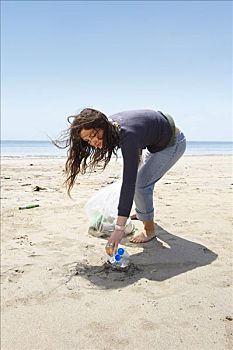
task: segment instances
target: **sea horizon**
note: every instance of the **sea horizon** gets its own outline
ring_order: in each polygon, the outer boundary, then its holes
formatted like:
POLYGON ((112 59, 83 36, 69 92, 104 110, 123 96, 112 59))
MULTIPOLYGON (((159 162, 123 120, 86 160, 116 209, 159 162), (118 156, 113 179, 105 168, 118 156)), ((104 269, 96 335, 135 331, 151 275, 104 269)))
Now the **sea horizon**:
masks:
MULTIPOLYGON (((64 157, 67 153, 67 149, 60 149, 53 145, 51 141, 47 140, 1 140, 1 157, 28 157, 32 156, 39 157, 48 156, 57 157, 64 157)), ((187 141, 187 146, 186 150, 185 155, 216 155, 233 154, 233 141, 187 141)), ((121 154, 118 155, 121 156, 121 154)))

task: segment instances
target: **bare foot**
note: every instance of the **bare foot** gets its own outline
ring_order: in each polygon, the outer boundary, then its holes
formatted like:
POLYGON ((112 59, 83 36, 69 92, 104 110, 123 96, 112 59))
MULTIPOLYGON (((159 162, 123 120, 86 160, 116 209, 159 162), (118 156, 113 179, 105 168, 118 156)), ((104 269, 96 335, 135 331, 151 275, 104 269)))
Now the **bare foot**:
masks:
POLYGON ((130 242, 137 243, 144 243, 148 242, 153 239, 157 237, 156 236, 155 229, 151 231, 150 231, 143 229, 143 231, 136 235, 134 235, 134 236, 130 241, 130 242))

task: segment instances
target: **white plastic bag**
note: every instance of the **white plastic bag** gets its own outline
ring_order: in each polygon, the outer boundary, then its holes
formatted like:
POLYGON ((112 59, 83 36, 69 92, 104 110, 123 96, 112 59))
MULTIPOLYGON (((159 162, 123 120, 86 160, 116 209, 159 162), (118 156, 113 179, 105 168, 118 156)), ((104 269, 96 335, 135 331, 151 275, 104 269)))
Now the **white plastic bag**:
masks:
MULTIPOLYGON (((117 209, 120 195, 121 185, 121 181, 117 181, 101 189, 92 196, 85 205, 85 209, 88 219, 90 225, 89 229, 89 233, 93 235, 98 237, 104 234, 110 235, 112 231, 114 231, 117 215, 118 210, 117 209)), ((130 217, 127 221, 126 226, 125 232, 128 234, 133 232, 134 228, 132 224, 130 217)))

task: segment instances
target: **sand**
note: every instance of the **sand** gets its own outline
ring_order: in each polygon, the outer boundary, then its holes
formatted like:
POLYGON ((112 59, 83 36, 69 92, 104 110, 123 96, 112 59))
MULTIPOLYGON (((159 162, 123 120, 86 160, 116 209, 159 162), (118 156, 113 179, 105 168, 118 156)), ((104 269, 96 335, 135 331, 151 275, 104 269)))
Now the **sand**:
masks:
MULTIPOLYGON (((121 160, 111 162, 105 171, 79 177, 73 191, 73 200, 67 196, 63 183, 65 158, 3 158, 1 178, 2 188, 1 196, 2 212, 1 231, 2 245, 1 297, 2 302, 1 349, 19 350, 42 349, 58 350, 63 349, 93 350, 174 349, 220 350, 233 348, 232 273, 232 176, 232 156, 185 156, 158 182, 154 195, 156 206, 157 239, 142 245, 129 243, 129 236, 122 241, 131 257, 131 266, 127 272, 111 271, 105 267, 106 257, 104 247, 107 239, 93 237, 88 232, 88 224, 84 208, 85 203, 92 194, 121 176, 121 160), (36 209, 18 210, 19 205, 40 204, 36 209), (36 186, 45 188, 34 192, 36 186)), ((135 229, 140 230, 140 222, 135 221, 135 229)))

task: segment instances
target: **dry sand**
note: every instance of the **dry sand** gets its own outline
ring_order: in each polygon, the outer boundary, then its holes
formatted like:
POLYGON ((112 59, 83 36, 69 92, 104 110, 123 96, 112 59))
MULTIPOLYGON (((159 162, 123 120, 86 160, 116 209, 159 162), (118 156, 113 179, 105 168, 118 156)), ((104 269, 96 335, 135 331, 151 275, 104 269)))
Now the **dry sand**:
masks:
MULTIPOLYGON (((2 300, 1 349, 20 350, 43 349, 56 350, 65 349, 92 350, 175 349, 220 350, 233 348, 232 293, 232 228, 231 224, 232 210, 232 156, 184 156, 156 186, 155 194, 157 231, 158 239, 142 245, 129 243, 129 237, 122 242, 131 256, 132 265, 128 272, 119 272, 107 270, 104 265, 106 258, 104 247, 107 240, 88 235, 88 226, 84 209, 87 199, 97 190, 121 176, 121 160, 108 166, 104 172, 80 177, 73 191, 73 200, 69 199, 63 185, 64 158, 2 158, 2 187, 1 197, 2 209, 2 277, 1 292, 2 300), (38 209, 18 210, 19 206, 32 203, 39 204, 38 209), (37 186, 47 188, 39 191, 32 190, 37 186)), ((140 223, 135 221, 136 229, 140 229, 140 223)))

